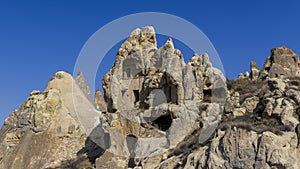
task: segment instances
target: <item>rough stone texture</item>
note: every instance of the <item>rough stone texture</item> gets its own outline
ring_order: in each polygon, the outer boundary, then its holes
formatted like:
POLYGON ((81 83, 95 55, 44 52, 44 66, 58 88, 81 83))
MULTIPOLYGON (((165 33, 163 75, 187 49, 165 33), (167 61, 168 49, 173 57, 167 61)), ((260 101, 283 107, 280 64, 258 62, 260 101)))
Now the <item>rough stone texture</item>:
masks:
POLYGON ((260 70, 256 63, 257 62, 252 61, 250 65, 250 73, 248 77, 247 71, 245 74, 240 73, 238 76, 239 81, 240 80, 244 79, 257 80, 264 80, 272 78, 283 78, 300 77, 300 61, 297 54, 292 50, 286 47, 276 47, 278 48, 273 48, 271 51, 271 56, 267 57, 262 69, 260 70))
POLYGON ((245 78, 244 74, 243 73, 239 73, 238 78, 238 80, 241 80, 245 78))
POLYGON ((240 106, 240 96, 238 92, 234 92, 231 96, 230 93, 226 101, 225 108, 225 112, 233 112, 235 108, 239 108, 240 106))
POLYGON ((29 97, 22 106, 8 117, 0 131, 0 169, 43 168, 81 168, 132 168, 136 169, 149 168, 180 168, 189 169, 193 168, 230 169, 238 168, 253 169, 265 168, 270 169, 295 169, 300 168, 299 156, 300 126, 299 120, 300 110, 300 94, 299 61, 298 57, 292 50, 282 47, 273 49, 261 72, 255 63, 251 62, 251 73, 242 74, 238 80, 227 80, 227 90, 223 89, 225 80, 221 72, 212 66, 207 54, 199 55, 195 54, 186 64, 180 51, 175 48, 170 38, 162 48, 157 48, 154 28, 148 27, 134 30, 118 51, 115 64, 103 79, 104 99, 100 90, 96 92, 94 101, 89 97, 90 93, 83 76, 79 74, 74 80, 70 75, 64 72, 58 72, 53 76, 44 92, 32 91, 29 97))
MULTIPOLYGON (((121 140, 116 144, 122 147, 120 148, 109 149, 109 151, 116 151, 122 155, 130 153, 122 150, 126 149, 123 143, 126 136, 132 135, 138 138, 135 147, 135 156, 140 156, 145 157, 151 154, 158 154, 174 147, 185 138, 186 133, 192 132, 197 119, 202 119, 203 131, 207 128, 221 120, 221 105, 224 101, 226 96, 225 79, 221 71, 213 67, 207 54, 199 55, 195 54, 186 64, 181 53, 182 52, 175 48, 171 38, 168 40, 163 47, 157 49, 154 29, 151 27, 145 27, 142 29, 137 29, 133 31, 129 37, 123 44, 119 50, 114 66, 105 76, 103 80, 103 86, 105 94, 105 99, 108 104, 108 114, 110 118, 115 116, 112 114, 117 114, 116 119, 108 118, 108 124, 117 121, 122 135, 110 135, 110 140, 121 140), (145 150, 144 144, 150 144, 145 150), (208 102, 205 106, 201 103, 208 102), (163 123, 157 119, 163 119, 163 123), (141 126, 139 123, 145 123, 141 126), (148 141, 151 140, 152 144, 148 141)), ((115 128, 106 128, 106 133, 111 133, 115 128)), ((214 134, 205 132, 208 136, 214 134)))
POLYGON ((107 106, 102 94, 101 90, 97 90, 95 94, 94 104, 95 104, 96 109, 102 112, 107 112, 107 106))
POLYGON ((240 108, 235 108, 232 112, 234 116, 235 117, 239 116, 243 116, 246 112, 247 111, 245 107, 238 107, 240 108))
POLYGON ((246 98, 242 105, 240 106, 246 109, 248 113, 249 112, 252 113, 257 106, 257 105, 259 102, 259 98, 256 96, 250 98, 246 98))
MULTIPOLYGON (((78 93, 80 90, 71 76, 64 72, 57 72, 52 78, 48 85, 47 89, 41 93, 37 91, 31 92, 30 96, 24 104, 17 110, 12 113, 5 122, 0 132, 1 152, 2 156, 0 160, 0 168, 10 169, 19 169, 30 168, 34 169, 39 168, 49 168, 64 166, 68 166, 68 161, 78 158, 78 153, 85 145, 86 134, 83 132, 75 114, 74 113, 73 100, 70 96, 76 89, 72 90, 72 84, 75 84, 78 93)), ((92 166, 92 165, 86 157, 87 165, 92 166)), ((86 99, 85 95, 81 92, 81 98, 86 99)), ((86 164, 82 163, 83 167, 86 164)))
POLYGON ((267 58, 267 59, 260 73, 260 78, 268 78, 266 77, 273 78, 296 77, 299 77, 299 65, 300 67, 298 55, 292 50, 285 47, 279 47, 277 48, 273 48, 271 51, 271 56, 267 58))
POLYGON ((258 66, 257 66, 256 62, 252 61, 250 65, 250 71, 251 69, 250 78, 253 80, 257 80, 259 76, 260 71, 258 66))
POLYGON ((92 101, 92 98, 90 90, 82 73, 80 72, 76 75, 75 80, 76 82, 79 87, 83 92, 87 98, 91 101, 92 101))

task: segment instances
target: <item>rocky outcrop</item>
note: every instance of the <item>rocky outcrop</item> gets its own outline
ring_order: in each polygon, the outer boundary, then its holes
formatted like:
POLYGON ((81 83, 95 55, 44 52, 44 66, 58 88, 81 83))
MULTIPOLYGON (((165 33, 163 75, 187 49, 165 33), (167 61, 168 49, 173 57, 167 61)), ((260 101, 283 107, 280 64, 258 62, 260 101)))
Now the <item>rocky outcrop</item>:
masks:
MULTIPOLYGON (((150 27, 143 28, 134 30, 118 51, 116 61, 112 69, 104 76, 103 85, 108 111, 105 120, 102 120, 104 126, 111 126, 105 128, 105 132, 108 133, 111 141, 115 146, 106 150, 121 156, 129 156, 133 153, 135 158, 143 158, 157 154, 161 154, 175 147, 185 138, 186 134, 193 132, 196 128, 206 134, 206 139, 214 133, 205 130, 217 125, 221 118, 223 104, 226 98, 226 92, 225 79, 221 71, 213 67, 209 60, 208 54, 204 54, 200 56, 196 54, 186 64, 180 51, 174 47, 172 39, 168 40, 163 47, 157 49, 154 29, 150 27), (132 150, 125 146, 127 137, 137 140, 132 150), (197 121, 201 121, 203 126, 200 127, 197 121)), ((136 165, 145 161, 140 160, 136 165)))
POLYGON ((86 101, 87 99, 84 94, 75 83, 71 75, 64 72, 59 72, 54 75, 49 83, 47 88, 44 92, 34 91, 30 94, 30 96, 22 106, 11 114, 5 122, 1 130, 1 135, 0 139, 1 145, 1 149, 0 168, 11 168, 15 169, 32 168, 48 168, 59 167, 78 157, 78 153, 85 145, 85 141, 87 137, 84 131, 83 131, 75 113, 72 101, 72 92, 78 93, 78 97, 86 101), (72 89, 72 84, 74 84, 75 89, 72 89))
POLYGON ((292 50, 288 48, 284 47, 276 47, 278 48, 273 48, 271 51, 271 56, 267 57, 262 69, 260 71, 255 61, 251 62, 250 67, 251 72, 249 77, 245 74, 239 74, 238 79, 245 79, 243 78, 254 80, 263 80, 273 78, 283 78, 300 77, 300 61, 298 55, 292 50))
POLYGON ((150 26, 134 30, 118 51, 114 65, 110 71, 104 76, 102 83, 104 93, 97 89, 93 102, 88 86, 80 72, 74 79, 68 74, 64 72, 58 72, 53 76, 44 92, 33 91, 23 105, 9 116, 0 131, 0 169, 37 168, 131 168, 137 169, 147 168, 214 168, 226 169, 241 168, 253 169, 268 168, 300 168, 299 158, 300 154, 299 144, 300 140, 300 93, 299 58, 295 52, 284 47, 274 48, 261 71, 254 61, 250 63, 251 72, 241 74, 238 80, 225 80, 222 72, 213 67, 207 54, 195 55, 185 64, 183 56, 170 39, 160 48, 157 47, 156 36, 154 28, 150 26))
POLYGON ((260 78, 268 78, 266 77, 273 78, 296 77, 300 76, 299 70, 300 64, 298 56, 294 51, 285 47, 279 47, 271 50, 271 56, 267 58, 267 59, 262 69, 260 74, 260 78))
POLYGON ((199 148, 198 150, 188 155, 187 160, 183 168, 256 168, 299 168, 299 164, 297 160, 299 156, 299 151, 296 152, 297 146, 297 140, 294 132, 287 132, 283 135, 280 136, 268 131, 264 132, 261 134, 243 129, 237 128, 229 129, 225 131, 219 130, 217 135, 208 146, 199 148))

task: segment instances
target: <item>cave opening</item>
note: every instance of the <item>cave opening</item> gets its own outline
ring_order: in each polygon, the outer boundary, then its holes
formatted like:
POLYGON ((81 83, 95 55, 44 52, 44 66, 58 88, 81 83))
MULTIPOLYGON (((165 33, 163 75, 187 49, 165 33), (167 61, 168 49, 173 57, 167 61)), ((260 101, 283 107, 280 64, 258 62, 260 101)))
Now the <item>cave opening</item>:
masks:
POLYGON ((205 102, 211 102, 212 90, 210 89, 206 89, 208 90, 203 90, 203 97, 204 95, 203 100, 205 102))
POLYGON ((169 129, 172 124, 172 118, 170 114, 166 115, 164 115, 159 117, 153 121, 152 120, 152 125, 157 128, 163 131, 165 131, 169 129))
POLYGON ((133 90, 134 98, 134 104, 136 104, 139 100, 139 90, 133 90))

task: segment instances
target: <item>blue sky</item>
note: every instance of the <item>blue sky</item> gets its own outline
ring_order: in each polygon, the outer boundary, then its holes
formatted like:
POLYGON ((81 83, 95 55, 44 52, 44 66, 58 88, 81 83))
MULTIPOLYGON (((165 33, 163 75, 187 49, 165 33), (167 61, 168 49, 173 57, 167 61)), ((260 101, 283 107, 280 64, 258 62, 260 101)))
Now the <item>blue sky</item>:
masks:
MULTIPOLYGON (((271 48, 284 45, 300 53, 300 18, 300 3, 296 0, 285 1, 273 0, 243 0, 220 1, 212 0, 208 1, 170 0, 132 0, 128 1, 120 0, 93 1, 59 0, 30 0, 24 1, 0 0, 0 73, 1 77, 0 90, 0 126, 8 115, 25 101, 31 91, 35 89, 43 91, 52 75, 57 71, 62 70, 72 73, 76 59, 83 45, 92 34, 107 23, 122 16, 139 12, 162 12, 176 15, 189 21, 201 29, 209 38, 218 52, 223 64, 227 77, 236 78, 238 73, 248 71, 250 61, 255 60, 261 68, 271 48)), ((107 64, 100 67, 96 83, 100 83, 100 76, 107 70, 108 66, 115 56, 115 51, 118 47, 118 43, 108 54, 107 64)), ((186 49, 183 53, 190 57, 191 51, 186 49)), ((159 44, 163 44, 166 37, 161 37, 159 44)), ((179 42, 174 45, 180 48, 182 46, 179 42)))

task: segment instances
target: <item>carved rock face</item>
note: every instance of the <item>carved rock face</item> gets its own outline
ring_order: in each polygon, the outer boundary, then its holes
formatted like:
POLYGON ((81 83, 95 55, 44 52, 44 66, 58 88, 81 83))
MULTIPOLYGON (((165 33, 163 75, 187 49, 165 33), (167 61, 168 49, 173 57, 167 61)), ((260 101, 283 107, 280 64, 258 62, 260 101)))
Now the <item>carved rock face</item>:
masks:
MULTIPOLYGON (((104 95, 107 103, 108 119, 105 123, 110 123, 114 121, 118 121, 120 133, 123 133, 124 137, 134 135, 137 139, 135 153, 136 156, 149 156, 153 151, 157 154, 175 146, 185 138, 187 133, 191 132, 194 128, 196 121, 202 120, 206 127, 216 123, 220 120, 221 114, 221 107, 225 100, 226 92, 225 79, 221 71, 213 67, 207 54, 199 56, 195 54, 187 64, 184 62, 184 58, 179 50, 174 48, 172 39, 168 40, 163 47, 157 50, 156 43, 156 36, 153 27, 145 27, 143 28, 134 30, 129 37, 123 44, 119 50, 114 66, 105 76, 103 80, 104 95), (203 109, 202 102, 209 104, 213 102, 219 102, 214 104, 215 108, 205 113, 207 107, 203 109), (146 144, 152 139, 153 145, 160 141, 160 146, 155 146, 146 148, 138 145, 146 144), (215 97, 212 95, 219 95, 215 97)), ((116 144, 122 147, 123 140, 120 135, 115 137, 111 135, 111 140, 121 140, 116 144)), ((107 127, 108 133, 115 129, 107 127)), ((122 151, 118 155, 124 155, 122 151)))

